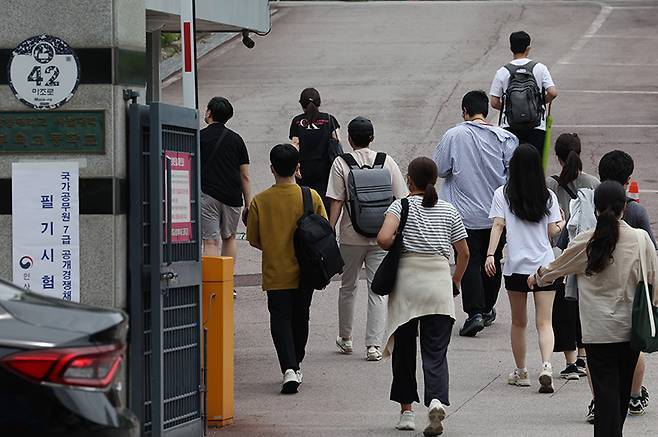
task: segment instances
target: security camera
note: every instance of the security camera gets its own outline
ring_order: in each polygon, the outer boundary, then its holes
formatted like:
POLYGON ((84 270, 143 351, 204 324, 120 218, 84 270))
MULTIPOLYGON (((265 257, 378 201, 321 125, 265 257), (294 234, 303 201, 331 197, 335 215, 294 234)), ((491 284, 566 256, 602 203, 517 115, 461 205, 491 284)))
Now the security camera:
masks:
POLYGON ((254 48, 255 44, 254 40, 249 37, 249 31, 245 29, 243 30, 242 31, 242 41, 243 45, 249 49, 250 49, 254 48))

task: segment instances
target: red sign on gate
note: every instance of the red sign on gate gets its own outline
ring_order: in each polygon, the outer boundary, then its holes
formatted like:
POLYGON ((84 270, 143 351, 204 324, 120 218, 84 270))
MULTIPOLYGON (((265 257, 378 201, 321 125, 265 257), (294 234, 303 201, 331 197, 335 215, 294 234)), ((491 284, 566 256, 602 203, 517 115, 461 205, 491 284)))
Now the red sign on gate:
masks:
POLYGON ((192 154, 184 152, 165 151, 165 158, 171 159, 171 196, 165 197, 171 199, 171 239, 172 243, 183 243, 191 241, 192 235, 192 154))

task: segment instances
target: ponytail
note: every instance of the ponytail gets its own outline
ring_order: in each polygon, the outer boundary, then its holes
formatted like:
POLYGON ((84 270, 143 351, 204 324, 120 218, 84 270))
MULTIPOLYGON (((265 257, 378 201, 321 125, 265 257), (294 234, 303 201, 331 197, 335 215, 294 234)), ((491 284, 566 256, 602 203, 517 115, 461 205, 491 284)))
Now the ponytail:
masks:
POLYGON ((576 133, 563 133, 557 139, 555 145, 555 152, 557 156, 562 162, 562 170, 557 181, 562 187, 574 181, 578 176, 582 170, 583 166, 580 156, 581 150, 581 144, 580 139, 576 133))
POLYGON ((597 224, 593 234, 587 245, 586 251, 587 257, 587 265, 585 273, 589 276, 603 271, 608 265, 613 258, 613 254, 620 236, 619 225, 619 220, 624 211, 626 200, 626 196, 625 191, 622 185, 615 181, 605 181, 595 190, 594 197, 594 201, 597 212, 597 224))
POLYGON ((438 195, 436 191, 435 186, 438 176, 438 170, 434 161, 426 157, 421 157, 413 159, 408 167, 408 176, 415 187, 424 191, 422 206, 427 208, 436 206, 438 200, 438 195))
POLYGON ((432 207, 436 205, 438 201, 438 195, 434 185, 428 183, 425 188, 422 203, 422 207, 432 207))
POLYGON ((319 118, 319 108, 321 104, 321 100, 319 92, 313 88, 306 88, 301 93, 299 102, 303 109, 307 120, 309 124, 313 122, 319 118))
POLYGON ((571 150, 568 155, 558 179, 559 185, 564 186, 570 183, 576 179, 582 170, 583 165, 579 154, 572 150, 571 150))

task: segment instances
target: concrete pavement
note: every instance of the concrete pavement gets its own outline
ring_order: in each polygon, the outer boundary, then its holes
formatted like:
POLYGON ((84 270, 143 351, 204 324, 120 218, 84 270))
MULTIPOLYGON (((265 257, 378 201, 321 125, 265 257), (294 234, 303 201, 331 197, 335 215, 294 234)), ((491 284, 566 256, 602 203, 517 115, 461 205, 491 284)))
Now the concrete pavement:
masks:
MULTIPOLYGON (((290 119, 299 112, 298 94, 306 86, 317 86, 323 98, 323 108, 336 115, 343 126, 355 115, 368 115, 374 122, 377 147, 392 154, 403 168, 417 155, 429 155, 445 130, 461 120, 459 103, 464 92, 479 88, 488 90, 495 70, 510 59, 506 40, 512 30, 525 29, 533 36, 533 57, 549 65, 560 93, 553 110, 555 121, 554 138, 562 132, 578 132, 582 139, 585 171, 595 174, 600 155, 618 147, 634 155, 641 191, 642 201, 655 221, 658 211, 655 144, 658 137, 658 87, 655 70, 658 65, 658 4, 652 1, 572 2, 396 2, 337 4, 281 4, 270 36, 256 39, 256 48, 249 52, 236 40, 201 59, 199 75, 200 101, 202 105, 213 95, 225 95, 235 104, 236 116, 228 125, 243 135, 251 153, 255 192, 272 184, 266 155, 272 145, 286 140, 290 119)), ((356 355, 340 356, 333 345, 337 328, 337 283, 317 294, 313 305, 308 357, 304 364, 305 381, 298 396, 285 397, 278 394, 280 376, 269 331, 265 297, 257 287, 239 287, 236 303, 236 423, 214 435, 313 436, 410 435, 393 430, 398 408, 388 400, 391 362, 370 363, 362 359, 365 305, 364 292, 359 295, 355 337, 356 355)), ((498 323, 473 340, 454 336, 450 351, 452 405, 446 423, 446 436, 588 436, 593 431, 583 420, 590 397, 585 382, 557 383, 558 389, 552 396, 538 395, 536 381, 529 390, 507 386, 505 379, 513 364, 508 338, 509 308, 503 291, 499 303, 498 323)), ((649 364, 647 386, 655 395, 646 417, 629 419, 625 435, 652 435, 658 433, 658 366, 653 358, 649 364)), ((237 274, 250 275, 260 273, 260 254, 241 243, 237 274)), ((535 376, 539 362, 535 334, 529 334, 529 366, 535 376)), ((180 102, 180 83, 173 83, 163 91, 167 101, 180 102)), ((554 355, 555 371, 560 371, 564 358, 554 355)), ((421 432, 424 418, 420 413, 416 424, 421 432)), ((488 119, 495 121, 498 114, 494 110, 488 119)), ((557 163, 551 162, 551 172, 557 171, 557 163)))

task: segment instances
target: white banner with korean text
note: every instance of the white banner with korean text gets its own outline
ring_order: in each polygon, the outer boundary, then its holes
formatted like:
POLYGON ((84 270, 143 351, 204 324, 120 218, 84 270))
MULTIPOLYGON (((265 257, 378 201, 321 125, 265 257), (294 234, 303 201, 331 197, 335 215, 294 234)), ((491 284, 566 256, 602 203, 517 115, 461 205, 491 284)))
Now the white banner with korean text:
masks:
POLYGON ((12 164, 12 248, 13 282, 17 285, 33 292, 74 302, 80 302, 79 227, 79 173, 78 162, 58 161, 48 162, 18 162, 12 164))

